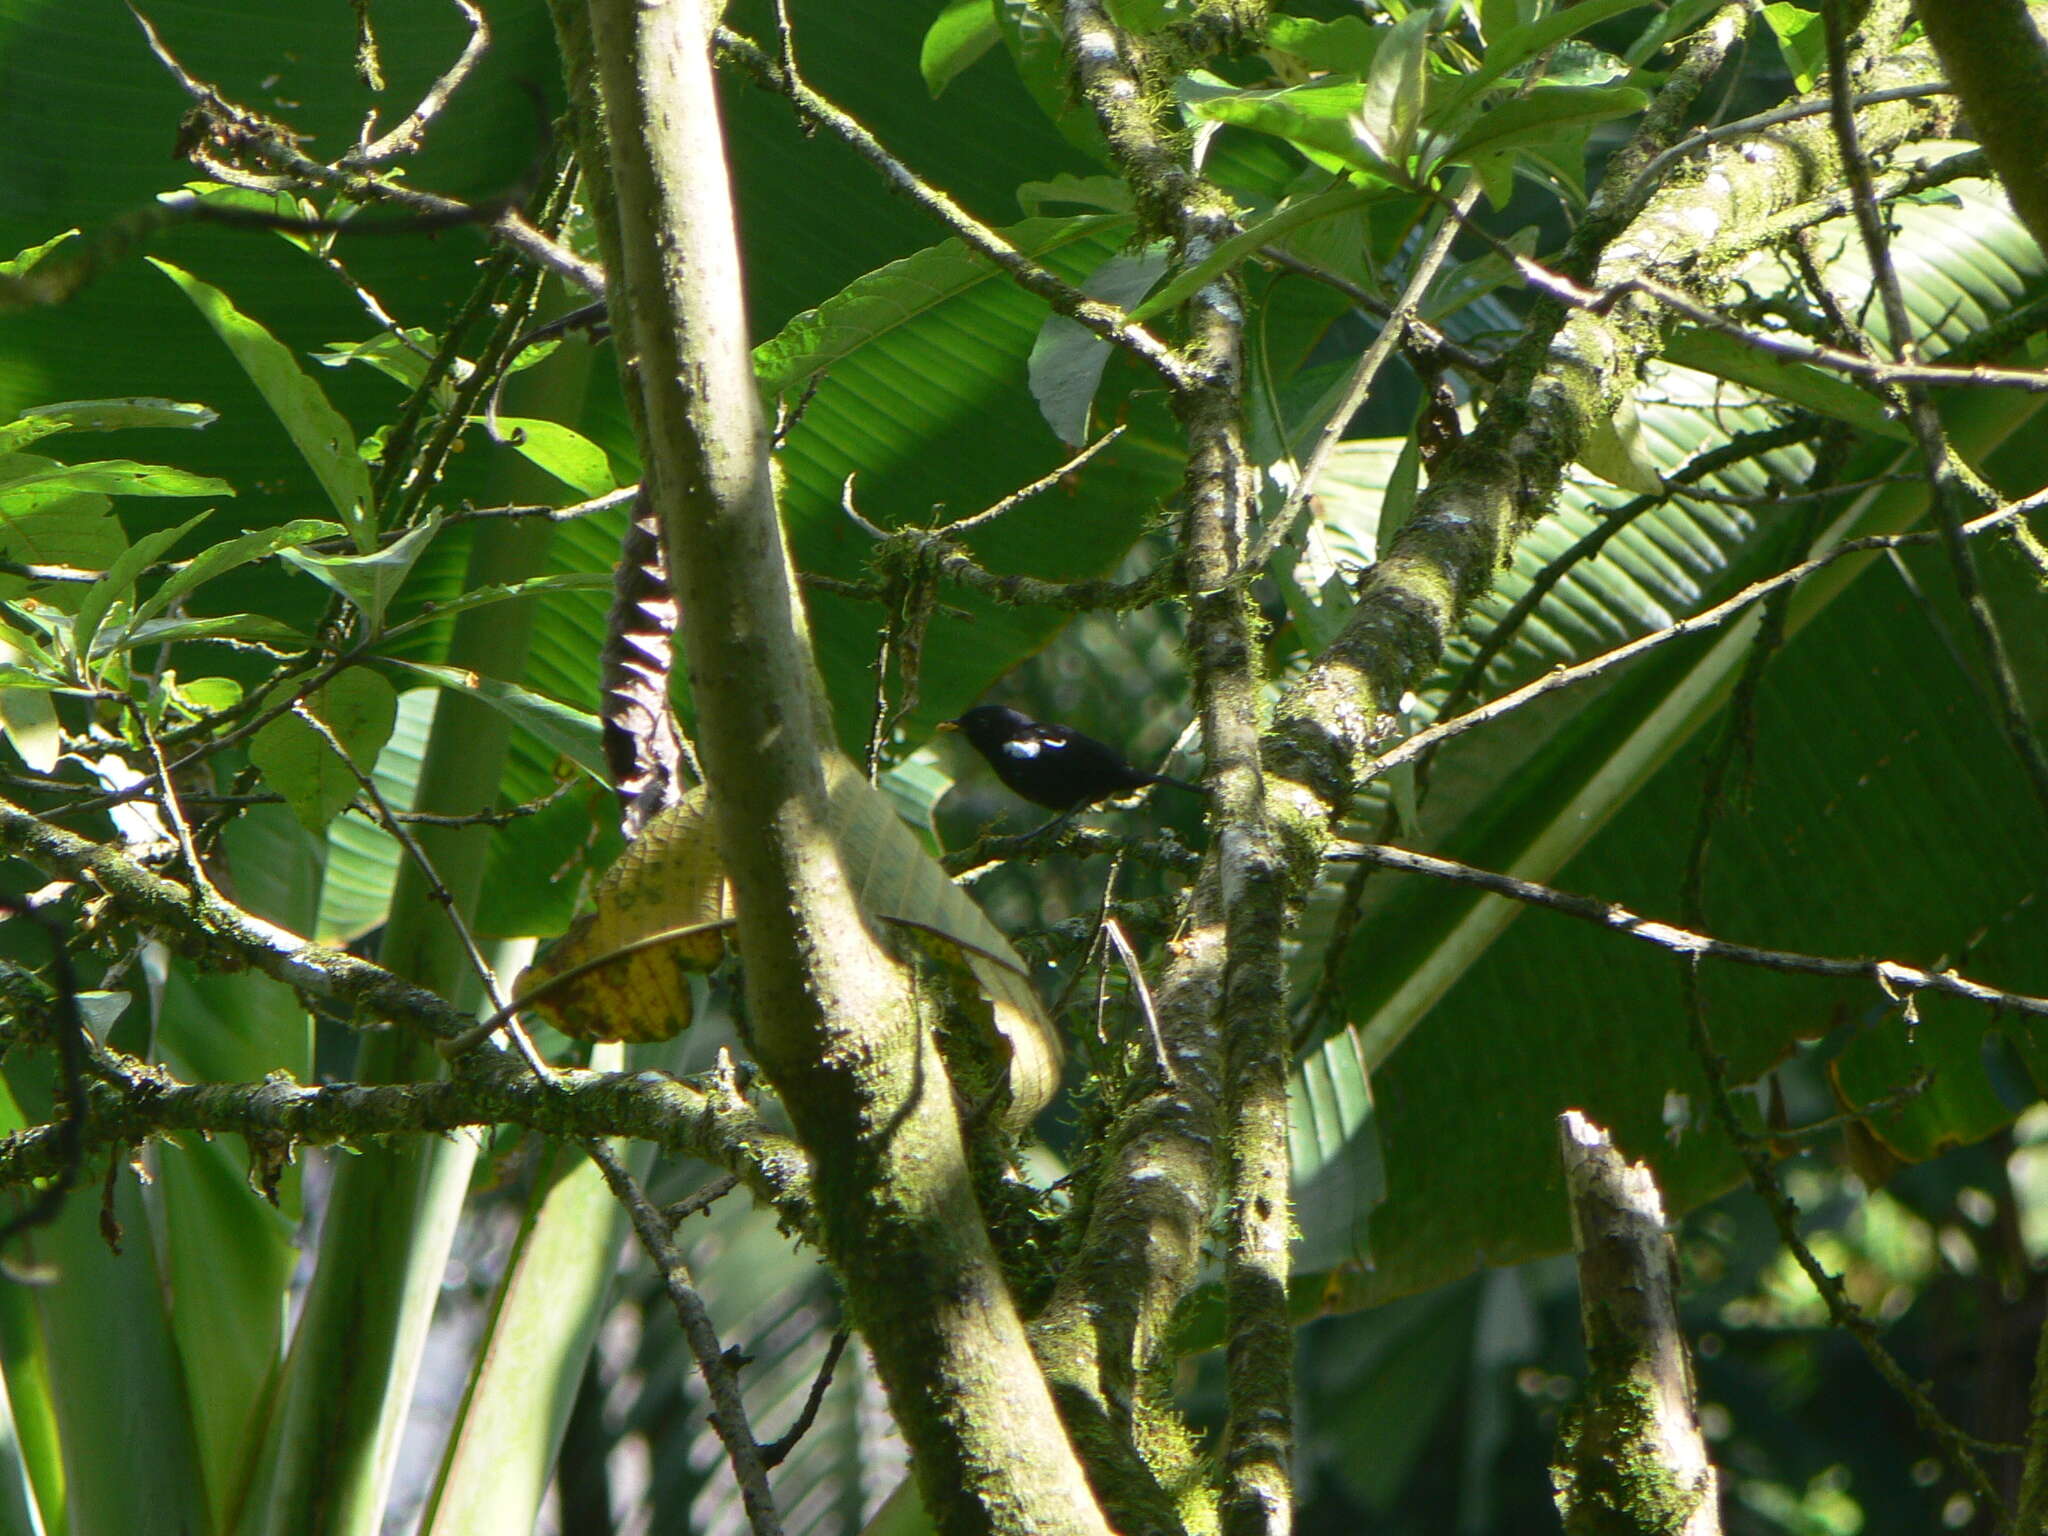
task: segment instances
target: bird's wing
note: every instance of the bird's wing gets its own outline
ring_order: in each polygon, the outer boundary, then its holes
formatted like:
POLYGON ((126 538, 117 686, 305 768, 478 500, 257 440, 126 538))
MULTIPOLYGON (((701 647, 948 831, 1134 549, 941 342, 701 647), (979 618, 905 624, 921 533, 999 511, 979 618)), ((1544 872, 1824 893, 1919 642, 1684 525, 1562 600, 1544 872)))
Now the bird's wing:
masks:
POLYGON ((1035 725, 1002 743, 1001 749, 1006 755, 1019 760, 1031 760, 1040 757, 1043 753, 1067 747, 1074 738, 1074 733, 1064 727, 1035 725))

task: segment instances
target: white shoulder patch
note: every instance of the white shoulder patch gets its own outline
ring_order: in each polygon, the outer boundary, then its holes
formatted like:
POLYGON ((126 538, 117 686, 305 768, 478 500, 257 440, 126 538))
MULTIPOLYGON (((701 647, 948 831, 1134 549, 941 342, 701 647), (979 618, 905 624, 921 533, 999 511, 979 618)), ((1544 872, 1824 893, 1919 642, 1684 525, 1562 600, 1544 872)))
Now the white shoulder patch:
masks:
POLYGON ((1006 755, 1021 759, 1032 759, 1038 756, 1043 746, 1048 745, 1036 738, 1016 738, 1005 742, 1002 749, 1006 755))

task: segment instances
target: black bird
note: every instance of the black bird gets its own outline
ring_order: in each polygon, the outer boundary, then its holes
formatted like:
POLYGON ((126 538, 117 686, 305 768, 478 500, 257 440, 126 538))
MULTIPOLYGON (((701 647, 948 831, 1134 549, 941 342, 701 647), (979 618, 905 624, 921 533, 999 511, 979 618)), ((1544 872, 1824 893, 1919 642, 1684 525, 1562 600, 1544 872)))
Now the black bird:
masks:
POLYGON ((1051 810, 1068 813, 1101 800, 1158 783, 1197 793, 1195 786, 1167 776, 1149 773, 1130 764, 1115 748, 1062 725, 1038 723, 1012 707, 983 704, 939 725, 942 730, 958 730, 990 765, 1004 785, 1024 799, 1051 810))

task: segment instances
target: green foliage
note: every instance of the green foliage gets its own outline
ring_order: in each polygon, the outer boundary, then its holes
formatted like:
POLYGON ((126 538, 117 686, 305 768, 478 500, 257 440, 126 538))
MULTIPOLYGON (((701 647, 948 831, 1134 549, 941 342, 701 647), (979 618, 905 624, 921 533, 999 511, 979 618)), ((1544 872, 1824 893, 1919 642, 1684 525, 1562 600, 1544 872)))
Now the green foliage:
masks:
MULTIPOLYGON (((79 832, 165 859, 188 830, 224 895, 285 932, 359 944, 478 1008, 420 870, 362 789, 363 774, 420 839, 500 977, 569 924, 620 846, 595 679, 624 511, 553 520, 469 517, 478 506, 569 506, 631 485, 640 471, 607 357, 575 339, 522 356, 495 437, 484 430, 480 372, 529 321, 467 228, 417 238, 187 225, 162 230, 157 276, 117 255, 58 313, 25 313, 0 354, 0 765, 9 795, 79 832), (136 458, 72 455, 69 432, 120 432, 136 458)), ((569 1438, 637 1433, 655 1450, 644 1504, 657 1526, 711 1527, 734 1509, 662 1299, 636 1274, 613 1295, 622 1214, 568 1145, 475 1148, 342 1148, 345 1189, 311 1226, 288 1147, 182 1137, 148 1147, 152 1193, 112 1170, 123 1257, 101 1242, 91 1176, 20 1258, 58 1271, 34 1294, 0 1280, 0 1531, 280 1533, 326 1496, 324 1453, 347 1460, 320 1530, 368 1534, 413 1498, 436 1536, 531 1528, 569 1438), (430 1482, 392 1493, 394 1451, 437 1303, 446 1339, 475 1336, 430 1482), (286 1327, 301 1263, 333 1290, 286 1327), (451 1246, 479 1279, 441 1293, 451 1246), (359 1339, 353 1304, 375 1292, 380 1320, 359 1339)), ((813 80, 1033 260, 1171 338, 1187 299, 1226 278, 1246 313, 1247 447, 1270 516, 1462 179, 1477 175, 1493 204, 1419 305, 1451 349, 1409 348, 1353 422, 1303 525, 1264 573, 1266 673, 1284 687, 1334 639, 1434 472, 1421 438, 1440 373, 1467 428, 1499 384, 1495 362, 1533 312, 1510 255, 1554 257, 1598 169, 1661 83, 1650 68, 1704 7, 1522 0, 1276 16, 1259 52, 1178 68, 1170 123, 1239 210, 1238 233, 1200 252, 1147 248, 1044 9, 1025 0, 959 0, 942 8, 795 6, 798 57, 813 80)), ((1030 295, 760 91, 729 99, 762 399, 779 413, 778 491, 841 744, 880 743, 880 787, 922 847, 960 846, 1007 807, 931 752, 926 729, 988 691, 1161 754, 1187 714, 1176 609, 1113 615, 1005 602, 878 551, 845 508, 885 530, 935 526, 994 504, 1112 425, 1111 448, 963 541, 985 571, 1055 582, 1139 574, 1166 558, 1186 446, 1154 375, 1030 295)), ((1485 1530, 1492 1464, 1548 1430, 1543 1386, 1508 1387, 1510 1368, 1568 1370, 1569 1298, 1555 1270, 1471 1275, 1567 1245, 1549 1132, 1559 1108, 1582 1106, 1657 1167, 1674 1212, 1706 1206, 1734 1179, 1666 955, 1468 891, 1387 874, 1317 892, 1292 951, 1297 1304, 1309 1334, 1303 1486, 1310 1508, 1485 1530)), ((1797 589, 1754 704, 1730 725, 1757 631, 1749 619, 1490 726, 1361 798, 1347 827, 1676 919, 1709 746, 1734 728, 1747 774, 1717 833, 1706 896, 1713 931, 1793 950, 1906 959, 2041 993, 2048 834, 1988 710, 1943 564, 1923 550, 1833 568, 1797 589)), ((1827 539, 1914 528, 1926 511, 1917 453, 1889 395, 1694 325, 1679 326, 1405 711, 1412 727, 1699 612, 1827 539), (1477 648, 1576 542, 1617 525, 1478 667, 1477 648), (1791 423, 1808 430, 1692 477, 1698 459, 1791 423)), ((1878 990, 1725 969, 1706 975, 1710 1024, 1741 1083, 1778 1073, 1802 1119, 1847 1112, 1862 1146, 1942 1178, 2048 1082, 2048 1046, 2027 1023, 1926 1003, 1912 1027, 1878 990)), ((198 1082, 433 1072, 385 1038, 347 1065, 347 1028, 259 975, 213 972, 73 903, 98 1038, 198 1082)), ((39 17, 0 19, 0 41, 64 84, 66 133, 26 124, 29 145, 93 196, 0 214, 1 280, 108 248, 95 232, 170 187, 131 147, 166 138, 185 102, 140 50, 39 17)), ((700 1278, 769 1425, 794 1417, 838 1306, 812 1260, 738 1195, 681 1232, 724 1253, 700 1278)), ((2048 271, 1992 188, 1969 182, 1888 210, 1919 350, 1937 360, 2040 299, 2048 271)), ((1094 1096, 1147 1047, 1138 989, 1089 958, 1103 867, 1067 856, 970 886, 1008 945, 1045 960, 1094 1096)), ((260 79, 288 57, 307 132, 348 143, 361 122, 346 27, 236 0, 169 41, 205 77, 260 79)), ((533 129, 514 79, 548 79, 557 54, 538 8, 508 6, 487 74, 404 180, 436 188, 524 186, 533 129)), ((813 1489, 792 1530, 846 1530, 877 1513, 901 1463, 865 1365, 849 1360, 781 1486, 813 1489)), ((1935 1294, 1950 1222, 1865 1205, 1840 1181, 1818 1184, 1837 1261, 1877 1296, 1935 1294)), ((1970 389, 1942 406, 1956 448, 2009 495, 2048 479, 2032 398, 1970 389)), ((1767 1391, 1739 1402, 1755 1452, 1738 1497, 1778 1528, 1846 1522, 1838 1479, 1770 1444, 1767 1391)), ((1739 324, 1835 335, 1798 261, 1770 250, 1701 282, 1739 324)), ((1720 1299, 1805 1327, 1812 1307, 1754 1233, 1727 1239, 1720 1299)), ((1183 880, 1134 853, 1117 875, 1126 930, 1156 960, 1183 880)), ((384 18, 387 66, 423 91, 459 30, 453 16, 384 18)), ((204 192, 213 207, 383 221, 398 214, 308 188, 204 192)), ((706 1039, 632 1065, 676 1071, 743 1048, 719 980, 689 980, 706 1039)), ((3 1061, 9 1130, 54 1117, 48 1058, 24 1044, 3 1061)), ((1853 230, 1819 224, 1805 253, 1839 305, 1872 285, 1853 230)), ((1798 90, 1821 68, 1815 12, 1762 8, 1798 90)), ((1044 1187, 1101 1151, 1060 1126, 1030 1176, 1044 1187)), ((2048 645, 2023 621, 2013 644, 2039 727, 2048 645)), ((1108 825, 1199 843, 1207 832, 1157 803, 1108 825)), ((1119 23, 1165 39, 1183 6, 1117 4, 1119 23)), ((1206 1291, 1188 1307, 1187 1344, 1221 1342, 1220 1304, 1206 1291)), ((1992 563, 1999 610, 2038 614, 2025 576, 1992 563)), ((1783 81, 1763 52, 1735 72, 1745 103, 1783 81)))

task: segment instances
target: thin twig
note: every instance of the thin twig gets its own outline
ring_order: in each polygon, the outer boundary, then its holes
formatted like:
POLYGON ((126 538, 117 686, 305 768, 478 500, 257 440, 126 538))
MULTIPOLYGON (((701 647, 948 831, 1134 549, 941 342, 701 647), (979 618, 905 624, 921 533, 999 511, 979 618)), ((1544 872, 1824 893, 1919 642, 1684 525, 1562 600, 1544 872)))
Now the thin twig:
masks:
MULTIPOLYGON (((143 30, 148 47, 172 76, 208 115, 232 127, 238 140, 283 172, 286 180, 268 190, 288 190, 291 179, 332 190, 354 201, 387 201, 416 215, 411 229, 473 223, 527 259, 528 263, 600 296, 605 292, 602 271, 538 230, 510 200, 474 204, 409 187, 348 164, 330 165, 307 156, 297 146, 298 135, 269 119, 229 101, 217 89, 193 76, 173 55, 148 17, 130 3, 129 8, 143 30)), ((174 195, 175 205, 218 221, 360 234, 372 231, 331 220, 290 220, 244 210, 210 208, 188 194, 174 195)), ((200 150, 193 157, 226 180, 249 184, 249 178, 235 176, 235 167, 214 163, 200 150)))
MULTIPOLYGON (((1981 483, 1972 484, 1950 448, 1945 427, 1926 392, 1924 377, 1895 377, 1905 395, 1908 421, 1922 452, 1935 514, 1958 594, 1969 617, 1998 703, 1999 723, 2028 778, 2044 816, 2048 816, 2048 753, 2034 729, 1997 616, 1984 592, 1974 552, 1963 529, 1963 510, 1991 499, 1981 483)), ((1917 353, 1912 326, 1892 260, 1883 217, 1871 189, 1870 174, 1846 91, 1847 41, 1838 0, 1822 7, 1831 77, 1830 98, 1834 131, 1854 197, 1858 227, 1886 319, 1891 349, 1906 364, 1912 363, 1917 353)), ((2042 388, 2048 388, 2048 376, 2038 376, 2042 388)))
POLYGON ((995 520, 1024 502, 1056 486, 1067 476, 1076 472, 1124 434, 1126 427, 1120 424, 1078 451, 1056 469, 994 503, 981 512, 944 524, 929 531, 932 537, 956 537, 995 520))
POLYGON ((709 1210, 712 1205, 737 1188, 739 1181, 735 1174, 724 1173, 709 1181, 684 1198, 663 1208, 662 1214, 672 1228, 679 1225, 690 1217, 709 1210))
POLYGON ((365 166, 378 164, 420 149, 426 129, 470 76, 489 47, 491 33, 483 13, 468 0, 450 0, 470 27, 470 34, 456 61, 436 80, 414 110, 375 143, 367 142, 370 119, 366 121, 361 143, 344 163, 365 166))
POLYGON ((2004 990, 1948 971, 1934 972, 1893 960, 1833 957, 1744 945, 1641 916, 1618 903, 1559 890, 1509 875, 1387 845, 1349 845, 1328 854, 1332 862, 1358 861, 1468 885, 1529 905, 1544 907, 1685 957, 1714 958, 1776 971, 1873 982, 1890 1001, 1911 1017, 1918 993, 1925 992, 2030 1015, 2048 1017, 2048 998, 2004 990))
MULTIPOLYGON (((1279 246, 1263 246, 1258 253, 1262 259, 1342 293, 1359 308, 1378 319, 1389 320, 1396 307, 1355 282, 1279 246)), ((1422 344, 1472 379, 1489 384, 1497 382, 1501 372, 1499 358, 1485 356, 1450 337, 1419 315, 1410 315, 1407 327, 1421 339, 1422 344)))
POLYGON ((1245 574, 1255 578, 1304 512, 1352 419, 1364 403, 1386 359, 1405 338, 1407 326, 1446 259, 1482 189, 1478 177, 1467 174, 1463 185, 1450 195, 1441 224, 1417 260, 1384 325, 1353 370, 1339 404, 1320 428, 1315 446, 1282 503, 1258 537, 1244 563, 1245 574))
POLYGON ((443 525, 447 526, 462 522, 495 519, 520 519, 543 518, 554 522, 563 523, 612 511, 630 504, 638 495, 641 486, 636 483, 567 506, 519 505, 485 508, 463 508, 444 514, 443 525))
POLYGON ((1788 333, 1766 333, 1739 324, 1667 284, 1638 274, 1599 289, 1587 288, 1495 240, 1530 287, 1573 308, 1603 316, 1630 293, 1649 297, 1701 327, 1727 336, 1752 349, 1778 359, 1807 364, 1884 385, 1915 385, 1946 388, 2010 388, 2032 393, 2048 392, 2048 372, 1971 366, 1923 365, 1881 362, 1788 333))
POLYGON ((1943 1416, 1922 1389, 1884 1346, 1875 1327, 1848 1295, 1841 1279, 1822 1266, 1799 1230, 1799 1209, 1776 1178, 1769 1150, 1745 1128, 1735 1106, 1726 1063, 1709 1033, 1696 962, 1685 967, 1684 991, 1689 1024, 1706 1072, 1716 1116, 1739 1154, 1784 1243, 1824 1303, 1832 1324, 1851 1335, 1880 1375, 1907 1404, 1917 1423, 1940 1447, 1950 1465, 2002 1531, 2006 1526, 2006 1507, 1975 1457, 1976 1442, 1943 1416))
POLYGON ((142 925, 164 927, 189 937, 198 948, 212 951, 328 1002, 412 1027, 429 1036, 450 1037, 470 1022, 442 998, 373 963, 339 949, 311 943, 218 897, 195 896, 190 886, 158 876, 121 851, 57 827, 0 798, 0 851, 21 857, 49 875, 75 880, 89 879, 108 896, 114 910, 142 925))
POLYGON ((458 904, 412 831, 396 818, 372 775, 357 764, 331 726, 300 701, 292 704, 291 713, 316 734, 352 776, 386 832, 394 838, 419 871, 431 899, 440 906, 494 1010, 504 1004, 495 973, 458 909, 458 904))
POLYGON ((780 1536, 782 1523, 768 1490, 765 1448, 755 1439, 739 1387, 736 1364, 723 1348, 704 1302, 691 1281, 687 1265, 663 1217, 615 1155, 599 1140, 584 1143, 615 1197, 625 1207, 641 1243, 661 1276, 710 1399, 709 1417, 733 1469, 754 1536, 780 1536))
POLYGON ((1439 718, 1450 716, 1477 692, 1494 660, 1503 652, 1552 590, 1577 566, 1599 554, 1608 542, 1642 515, 1672 500, 1681 486, 1685 498, 1701 498, 1704 494, 1696 482, 1709 474, 1775 450, 1810 441, 1822 428, 1810 422, 1800 421, 1744 435, 1701 454, 1666 479, 1666 492, 1636 497, 1608 511, 1596 525, 1538 571, 1525 591, 1479 640, 1476 650, 1436 709, 1439 718))
POLYGON ((1096 335, 1126 349, 1178 390, 1189 382, 1186 367, 1175 351, 1116 306, 1090 297, 1026 255, 990 227, 973 218, 950 197, 927 183, 881 144, 871 132, 742 35, 722 25, 715 32, 718 55, 741 65, 766 87, 788 97, 804 119, 831 132, 881 172, 886 181, 941 222, 970 249, 990 260, 1021 286, 1096 335))
POLYGON ((165 813, 169 819, 190 874, 195 905, 223 900, 206 870, 185 816, 179 796, 156 735, 140 702, 131 700, 131 712, 148 751, 165 813))
POLYGON ((780 1465, 795 1448, 814 1422, 839 1360, 851 1337, 849 1330, 841 1328, 834 1331, 821 1367, 814 1379, 804 1404, 796 1419, 785 1434, 762 1448, 762 1459, 764 1466, 771 1469, 780 1465))
MULTIPOLYGON (((1593 677, 1680 638, 1718 627, 1753 604, 1784 587, 1803 581, 1835 561, 1852 555, 1934 542, 1941 535, 1925 531, 1890 535, 1873 535, 1848 541, 1773 576, 1759 580, 1716 605, 1580 663, 1559 668, 1477 708, 1419 731, 1367 764, 1358 776, 1361 785, 1435 748, 1441 742, 1522 707, 1547 694, 1593 677)), ((2048 490, 1986 513, 1962 526, 1964 536, 1974 536, 2048 505, 2048 490)))

